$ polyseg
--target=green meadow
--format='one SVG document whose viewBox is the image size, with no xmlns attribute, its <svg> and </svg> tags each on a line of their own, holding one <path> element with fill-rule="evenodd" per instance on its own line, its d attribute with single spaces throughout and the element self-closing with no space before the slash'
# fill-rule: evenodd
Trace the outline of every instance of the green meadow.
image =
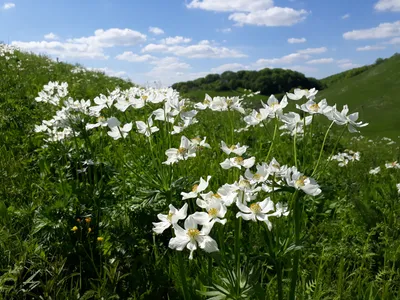
<svg viewBox="0 0 400 300">
<path fill-rule="evenodd" d="M 46 57 L 25 53 L 0 44 L 0 299 L 352 299 L 400 299 L 400 164 L 399 137 L 400 119 L 400 56 L 396 55 L 362 70 L 342 73 L 322 80 L 308 79 L 296 73 L 272 72 L 278 81 L 290 76 L 293 86 L 281 86 L 272 92 L 280 101 L 268 96 L 269 88 L 257 96 L 248 87 L 220 90 L 211 86 L 178 92 L 170 88 L 159 89 L 139 87 L 128 81 L 87 70 L 81 66 L 55 62 Z M 321 90 L 315 95 L 307 84 L 318 84 Z M 257 84 L 268 80 L 266 72 Z M 341 111 L 348 104 L 349 112 Z"/>
</svg>

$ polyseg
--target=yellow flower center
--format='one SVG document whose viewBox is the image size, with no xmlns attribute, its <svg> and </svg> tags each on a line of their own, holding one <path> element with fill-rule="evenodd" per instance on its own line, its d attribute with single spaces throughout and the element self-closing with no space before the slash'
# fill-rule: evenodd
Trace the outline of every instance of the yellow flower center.
<svg viewBox="0 0 400 300">
<path fill-rule="evenodd" d="M 178 149 L 178 153 L 181 154 L 185 154 L 187 150 L 187 149 L 183 147 L 179 147 Z"/>
<path fill-rule="evenodd" d="M 198 185 L 197 184 L 192 187 L 192 192 L 197 192 Z"/>
<path fill-rule="evenodd" d="M 393 161 L 395 162 L 392 162 L 392 166 L 396 166 L 397 165 L 397 161 Z"/>
<path fill-rule="evenodd" d="M 143 95 L 142 96 L 143 101 L 147 101 L 148 97 L 149 96 Z"/>
<path fill-rule="evenodd" d="M 253 179 L 256 180 L 260 180 L 262 177 L 263 176 L 257 173 L 253 175 Z"/>
<path fill-rule="evenodd" d="M 252 212 L 256 214 L 261 212 L 261 208 L 259 204 L 258 203 L 254 203 L 250 205 L 250 208 Z"/>
<path fill-rule="evenodd" d="M 230 99 L 229 98 L 226 102 L 228 106 L 232 104 L 233 102 L 234 101 Z"/>
<path fill-rule="evenodd" d="M 172 218 L 174 214 L 170 212 L 169 213 L 167 217 L 168 220 L 171 221 L 172 221 Z"/>
<path fill-rule="evenodd" d="M 236 145 L 232 145 L 232 147 L 231 145 L 229 149 L 231 150 L 235 150 L 236 149 Z"/>
<path fill-rule="evenodd" d="M 250 188 L 250 186 L 251 186 L 249 181 L 244 179 L 239 182 L 239 187 L 246 188 Z"/>
<path fill-rule="evenodd" d="M 105 117 L 101 116 L 97 118 L 97 122 L 105 122 L 106 118 L 105 120 Z"/>
<path fill-rule="evenodd" d="M 203 101 L 203 104 L 207 104 L 206 105 L 210 104 L 210 101 L 206 99 Z"/>
<path fill-rule="evenodd" d="M 269 107 L 274 108 L 276 107 L 279 106 L 279 103 L 274 103 Z"/>
<path fill-rule="evenodd" d="M 213 194 L 214 199 L 215 198 L 220 199 L 222 198 L 220 194 L 217 193 Z"/>
<path fill-rule="evenodd" d="M 307 178 L 307 176 L 302 176 L 297 180 L 295 181 L 297 182 L 295 182 L 297 186 L 305 186 L 305 181 Z"/>
<path fill-rule="evenodd" d="M 188 236 L 192 239 L 193 239 L 198 236 L 200 235 L 200 231 L 198 229 L 192 228 L 193 229 L 189 229 L 187 233 Z"/>
<path fill-rule="evenodd" d="M 208 211 L 209 216 L 214 217 L 216 217 L 218 214 L 218 209 L 216 208 L 212 208 L 209 210 Z"/>
<path fill-rule="evenodd" d="M 313 104 L 310 106 L 310 110 L 316 112 L 318 111 L 320 107 L 319 106 L 316 102 L 315 104 Z"/>
<path fill-rule="evenodd" d="M 241 164 L 242 164 L 244 160 L 242 157 L 235 157 L 234 161 L 236 162 L 234 163 Z"/>
<path fill-rule="evenodd" d="M 79 229 L 78 228 L 77 226 L 74 226 L 71 230 L 75 232 Z"/>
<path fill-rule="evenodd" d="M 256 119 L 260 120 L 261 118 L 262 120 L 262 116 L 261 113 L 257 113 L 256 115 Z"/>
</svg>

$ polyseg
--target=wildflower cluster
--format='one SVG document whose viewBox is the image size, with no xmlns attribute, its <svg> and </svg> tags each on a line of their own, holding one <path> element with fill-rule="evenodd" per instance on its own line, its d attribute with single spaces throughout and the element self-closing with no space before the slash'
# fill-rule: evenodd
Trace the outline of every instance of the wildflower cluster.
<svg viewBox="0 0 400 300">
<path fill-rule="evenodd" d="M 355 152 L 351 150 L 346 150 L 342 153 L 338 153 L 337 155 L 334 155 L 328 159 L 331 160 L 335 160 L 339 162 L 338 166 L 342 167 L 346 166 L 350 162 L 360 161 L 360 152 Z"/>
</svg>

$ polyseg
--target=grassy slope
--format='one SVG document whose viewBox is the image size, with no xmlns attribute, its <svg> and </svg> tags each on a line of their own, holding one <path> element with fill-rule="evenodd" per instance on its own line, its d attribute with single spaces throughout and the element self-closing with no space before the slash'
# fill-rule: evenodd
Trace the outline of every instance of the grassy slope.
<svg viewBox="0 0 400 300">
<path fill-rule="evenodd" d="M 365 72 L 354 77 L 337 82 L 333 84 L 328 88 L 320 92 L 319 99 L 326 98 L 330 104 L 337 103 L 339 110 L 344 103 L 349 105 L 351 112 L 358 111 L 360 114 L 360 119 L 371 124 L 363 129 L 362 133 L 367 136 L 387 136 L 395 139 L 400 133 L 400 56 L 394 56 L 381 64 L 375 66 Z"/>
</svg>

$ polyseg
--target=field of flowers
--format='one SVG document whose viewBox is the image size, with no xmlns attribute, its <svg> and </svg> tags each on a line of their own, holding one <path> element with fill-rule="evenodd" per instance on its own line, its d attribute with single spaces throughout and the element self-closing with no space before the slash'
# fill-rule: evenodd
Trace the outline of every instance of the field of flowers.
<svg viewBox="0 0 400 300">
<path fill-rule="evenodd" d="M 358 114 L 346 106 L 339 108 L 327 99 L 318 99 L 318 91 L 296 89 L 279 100 L 272 95 L 258 110 L 247 109 L 246 99 L 257 93 L 249 93 L 241 97 L 206 97 L 198 103 L 183 98 L 172 88 L 149 88 L 115 85 L 93 97 L 76 94 L 76 81 L 56 79 L 39 88 L 25 105 L 32 106 L 32 126 L 21 139 L 12 140 L 15 131 L 3 126 L 3 138 L 12 139 L 2 146 L 0 165 L 2 188 L 0 195 L 1 228 L 0 233 L 0 295 L 6 299 L 393 299 L 400 297 L 400 178 L 399 149 L 396 142 L 390 139 L 369 140 L 358 133 L 366 124 L 358 120 Z M 0 60 L 14 59 L 13 50 L 3 47 Z M 27 163 L 12 166 L 16 154 Z M 84 73 L 84 69 L 73 68 L 68 74 Z M 0 106 L 0 118 L 6 118 L 6 111 Z M 0 90 L 0 104 L 7 99 Z"/>
</svg>

